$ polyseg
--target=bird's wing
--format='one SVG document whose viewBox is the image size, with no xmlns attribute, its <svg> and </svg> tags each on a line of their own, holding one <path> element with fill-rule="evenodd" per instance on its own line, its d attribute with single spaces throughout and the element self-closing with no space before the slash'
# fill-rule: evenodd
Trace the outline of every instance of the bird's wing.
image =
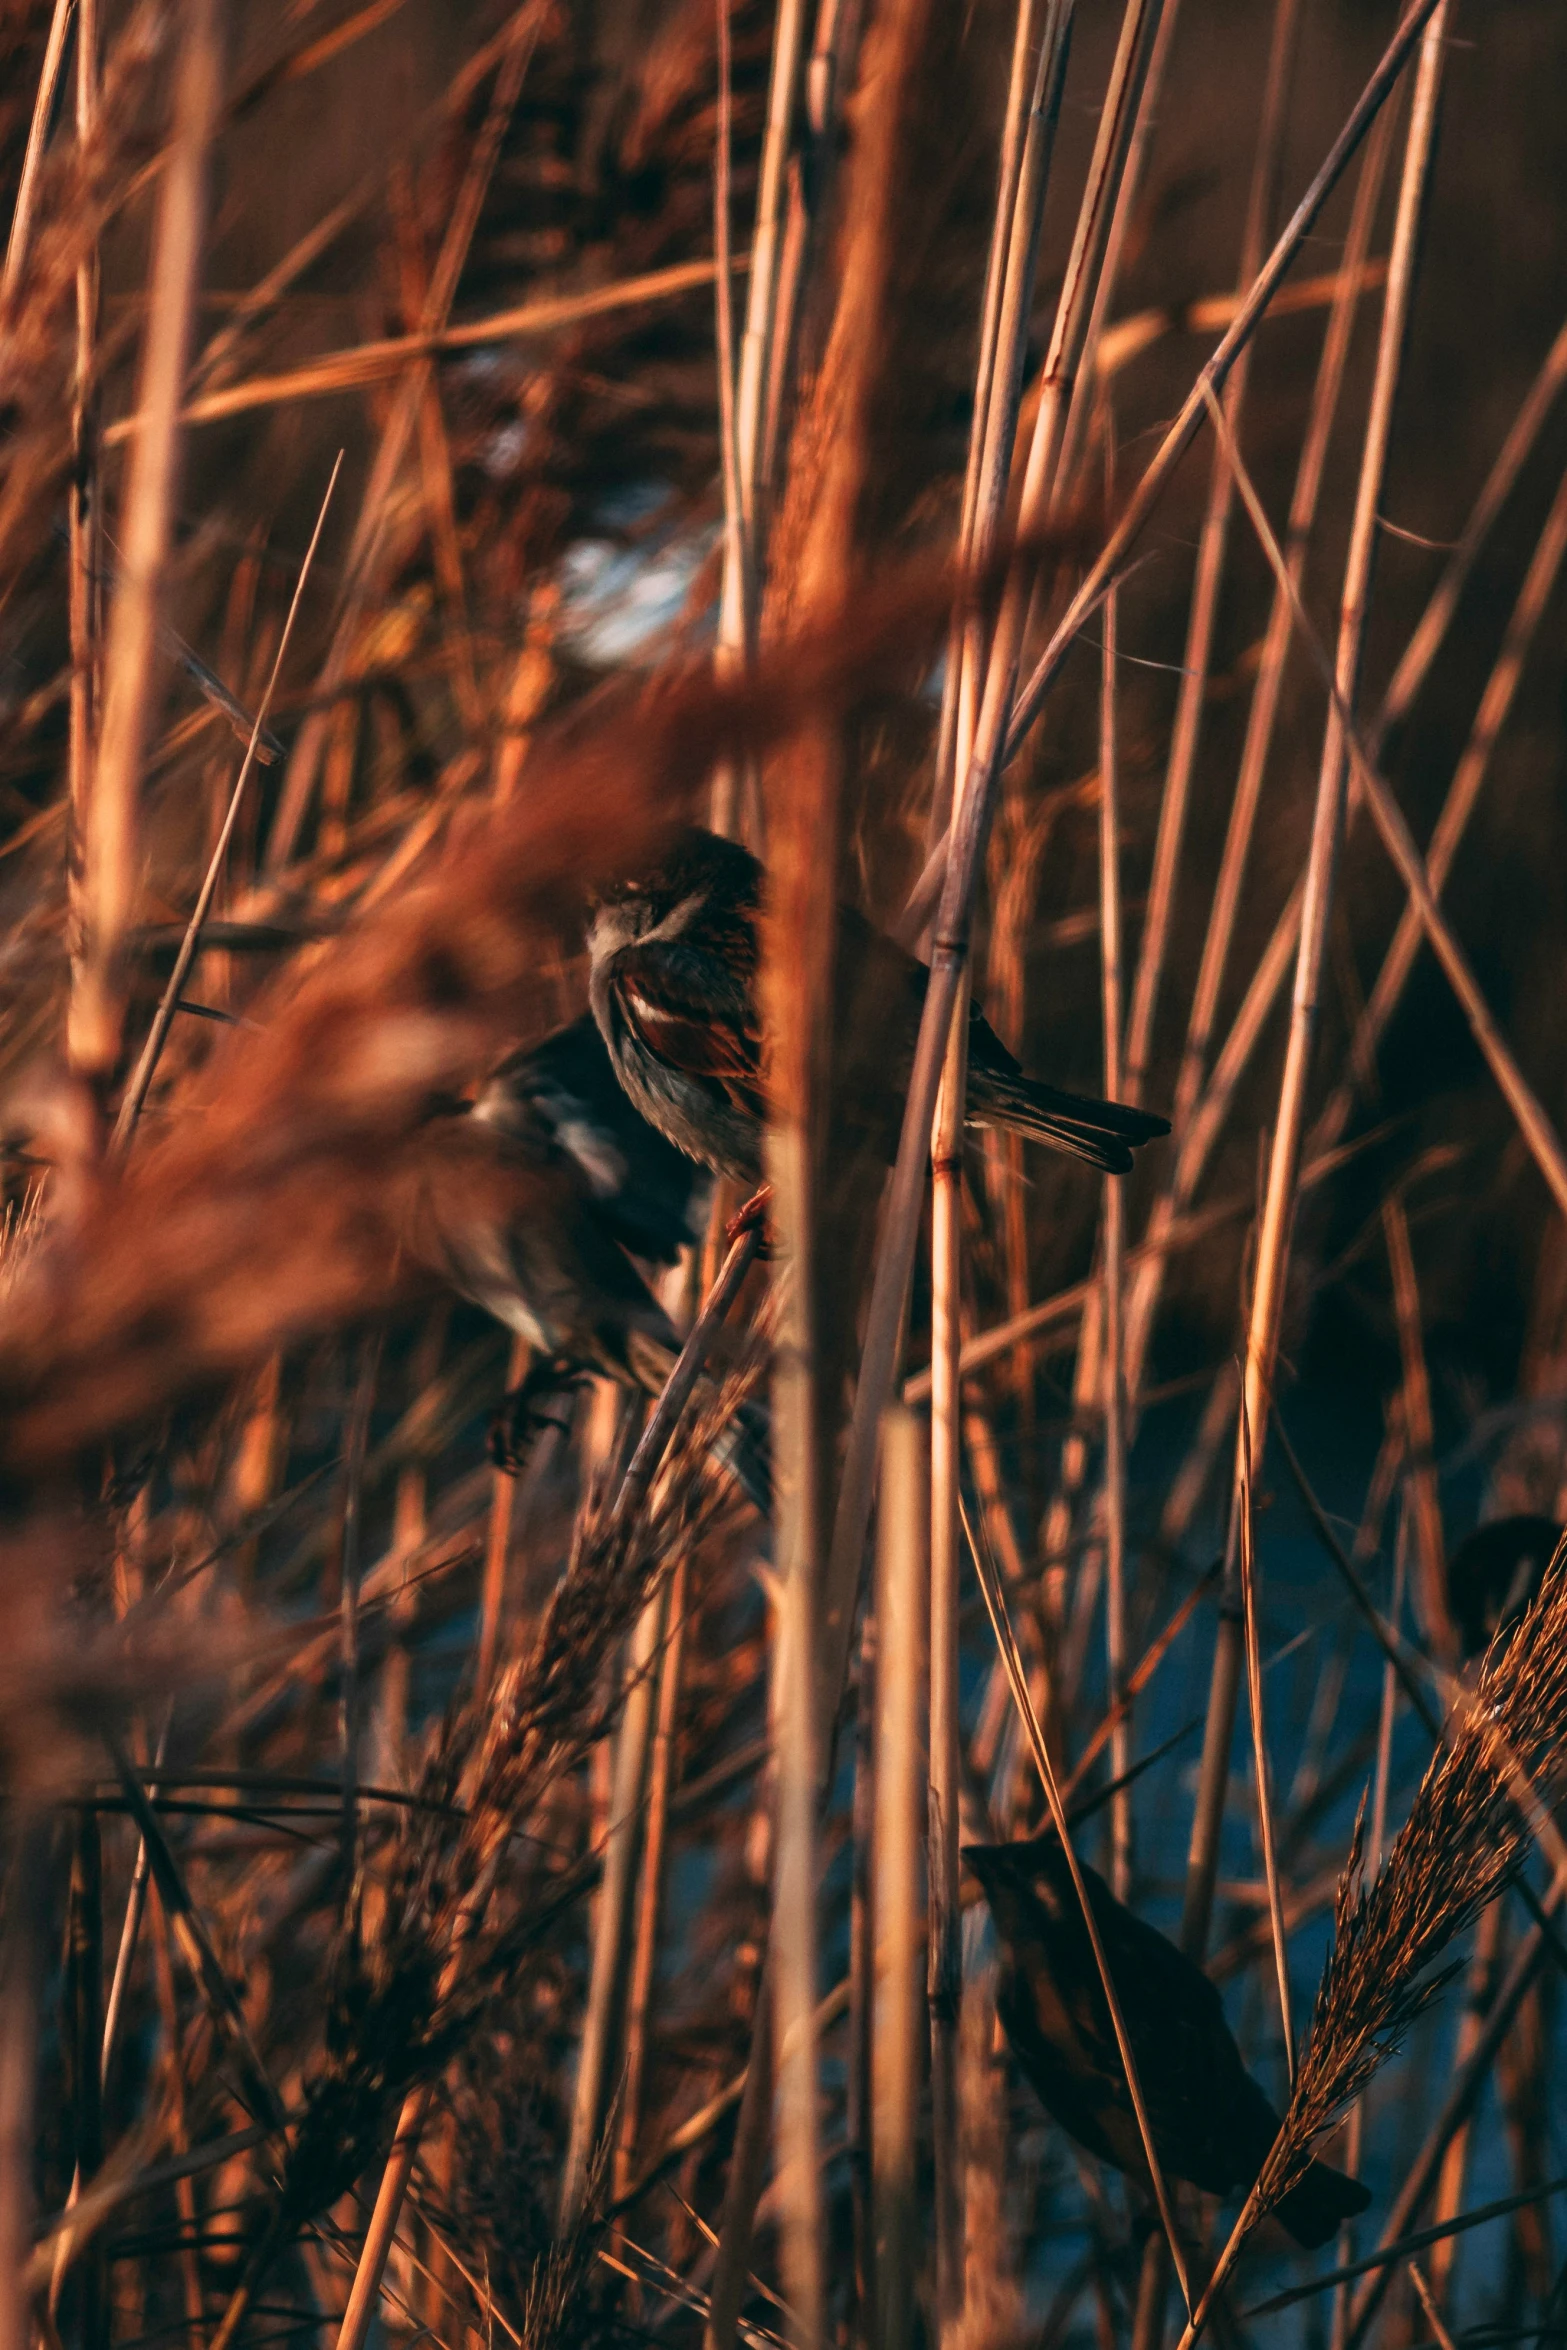
<svg viewBox="0 0 1567 2350">
<path fill-rule="evenodd" d="M 642 1116 L 621 1086 L 591 1012 L 538 1044 L 509 1056 L 492 1075 L 475 1106 L 475 1116 L 521 1136 L 539 1126 L 578 1169 L 608 1231 L 636 1256 L 659 1263 L 674 1263 L 682 1247 L 701 1236 L 712 1190 L 709 1174 L 684 1155 Z"/>
<path fill-rule="evenodd" d="M 647 949 L 629 948 L 617 957 L 609 982 L 614 1005 L 627 1031 L 649 1052 L 672 1067 L 716 1085 L 753 1116 L 765 1117 L 765 1100 L 760 1083 L 761 1041 L 752 1009 L 740 1016 L 691 990 L 672 960 Z"/>
</svg>

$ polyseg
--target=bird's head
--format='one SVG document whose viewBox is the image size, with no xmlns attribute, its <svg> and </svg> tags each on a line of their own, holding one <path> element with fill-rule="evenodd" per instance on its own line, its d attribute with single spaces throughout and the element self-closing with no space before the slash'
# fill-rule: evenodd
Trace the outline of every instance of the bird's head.
<svg viewBox="0 0 1567 2350">
<path fill-rule="evenodd" d="M 588 935 L 592 962 L 599 965 L 631 946 L 676 941 L 697 926 L 726 925 L 738 913 L 753 914 L 759 899 L 761 867 L 745 848 L 697 826 L 683 827 L 657 861 L 637 871 L 602 883 L 594 899 Z"/>
<path fill-rule="evenodd" d="M 960 1856 L 980 1882 L 999 1929 L 1005 1931 L 1026 1909 L 1042 1907 L 1051 1918 L 1058 1916 L 1064 1899 L 1075 1905 L 1075 1895 L 1058 1838 L 1052 1829 L 1039 1837 L 997 1844 L 965 1845 Z"/>
</svg>

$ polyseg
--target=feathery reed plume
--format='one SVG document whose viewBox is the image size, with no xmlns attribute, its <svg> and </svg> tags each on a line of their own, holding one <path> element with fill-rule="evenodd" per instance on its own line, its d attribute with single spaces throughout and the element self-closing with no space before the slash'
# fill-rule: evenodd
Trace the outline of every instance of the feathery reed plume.
<svg viewBox="0 0 1567 2350">
<path fill-rule="evenodd" d="M 1335 1903 L 1334 1943 L 1321 1981 L 1285 2124 L 1257 2186 L 1258 2217 L 1273 2205 L 1300 2173 L 1312 2143 L 1371 2079 L 1455 1970 L 1430 1971 L 1458 1934 L 1498 1895 L 1521 1864 L 1531 1841 L 1530 1813 L 1562 1777 L 1561 1741 L 1567 1720 L 1567 1545 L 1562 1545 L 1517 1630 L 1493 1642 L 1473 1692 L 1461 1694 L 1446 1742 L 1433 1759 L 1384 1867 L 1368 1891 L 1363 1884 L 1362 1823 L 1359 1819 Z"/>
<path fill-rule="evenodd" d="M 231 2343 L 274 2261 L 293 2236 L 343 2194 L 386 2146 L 391 2121 L 411 2091 L 435 2079 L 474 2031 L 502 1981 L 514 1992 L 518 1979 L 577 1886 L 569 1879 L 509 1904 L 494 1901 L 509 1847 L 546 1792 L 610 1727 L 619 1697 L 605 1695 L 604 1666 L 677 1557 L 695 1554 L 727 1507 L 727 1489 L 708 1466 L 708 1451 L 759 1374 L 754 1358 L 733 1371 L 709 1403 L 688 1415 L 643 1510 L 622 1513 L 608 1490 L 598 1494 L 578 1519 L 570 1561 L 531 1642 L 501 1677 L 494 1695 L 466 1701 L 451 1713 L 420 1776 L 383 1875 L 373 1929 L 357 1888 L 338 1939 L 320 2059 L 307 2071 L 302 2115 L 218 2338 Z"/>
</svg>

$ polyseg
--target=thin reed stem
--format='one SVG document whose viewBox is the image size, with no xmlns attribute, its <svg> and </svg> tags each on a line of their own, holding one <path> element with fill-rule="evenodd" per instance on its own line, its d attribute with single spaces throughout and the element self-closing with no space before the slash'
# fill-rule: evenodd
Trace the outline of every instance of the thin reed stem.
<svg viewBox="0 0 1567 2350">
<path fill-rule="evenodd" d="M 1228 467 L 1215 448 L 1201 528 L 1175 714 L 1126 1039 L 1126 1099 L 1140 1102 L 1150 1067 L 1155 1022 L 1174 911 L 1176 889 L 1209 678 L 1227 551 L 1233 491 Z M 1276 0 L 1256 147 L 1241 246 L 1236 292 L 1244 296 L 1261 263 L 1278 198 L 1292 69 L 1298 42 L 1300 0 Z M 1225 384 L 1224 401 L 1232 432 L 1240 437 L 1250 365 L 1250 347 L 1241 353 Z"/>
<path fill-rule="evenodd" d="M 159 626 L 180 456 L 179 403 L 191 342 L 200 271 L 208 150 L 217 124 L 222 72 L 222 13 L 216 0 L 185 0 L 179 43 L 170 157 L 161 187 L 149 282 L 147 321 L 138 386 L 138 428 L 131 452 L 120 534 L 120 568 L 110 616 L 104 667 L 104 709 L 83 854 L 82 898 L 87 943 L 80 984 L 74 994 L 73 1064 L 101 1091 L 109 1082 L 120 1057 L 124 1012 L 124 946 L 139 887 L 141 860 L 139 813 L 144 756 L 156 709 Z"/>
<path fill-rule="evenodd" d="M 1002 1592 L 987 1554 L 975 1542 L 965 1514 L 965 1529 L 988 1612 L 1047 1799 L 1051 1819 L 1069 1867 L 1108 2008 L 1160 2217 L 1189 2311 L 1193 2305 L 1187 2265 L 1158 2155 L 1122 2010 L 1074 1847 L 1052 1761 L 1028 1692 L 1027 1679 Z"/>
<path fill-rule="evenodd" d="M 963 1155 L 967 1077 L 967 985 L 959 993 L 932 1139 L 932 1385 L 930 1435 L 929 1750 L 927 1994 L 929 2005 L 938 2321 L 944 2329 L 960 2316 L 964 2274 L 962 2182 L 959 2164 L 958 2055 L 962 1975 L 958 1810 L 961 1780 L 959 1708 L 959 1637 L 961 1393 L 958 1365 L 961 1342 Z"/>
<path fill-rule="evenodd" d="M 1246 1659 L 1258 1824 L 1268 1901 L 1280 2018 L 1288 2078 L 1292 2089 L 1298 2072 L 1291 2001 L 1286 1930 L 1273 1812 L 1273 1796 L 1266 1735 L 1253 1525 L 1253 1457 L 1243 1397 L 1241 1446 L 1243 1465 L 1238 1505 L 1240 1580 L 1245 1622 Z"/>
<path fill-rule="evenodd" d="M 1116 1722 L 1109 1741 L 1111 1778 L 1123 1781 L 1132 1761 L 1132 1715 L 1126 1689 L 1128 1635 L 1126 1530 L 1127 1494 L 1124 1329 L 1126 1226 L 1124 1189 L 1113 1174 L 1104 1183 L 1103 1333 L 1104 1523 L 1106 1574 L 1106 1650 L 1109 1705 Z M 1101 970 L 1104 1090 L 1108 1100 L 1122 1099 L 1123 950 L 1120 866 L 1121 811 L 1117 706 L 1118 680 L 1118 595 L 1112 590 L 1103 608 L 1100 731 L 1100 814 Z M 1123 1786 L 1111 1805 L 1111 1886 L 1119 1901 L 1131 1898 L 1133 1821 L 1130 1786 Z M 1107 491 L 1113 490 L 1113 462 L 1107 437 Z"/>
<path fill-rule="evenodd" d="M 1453 930 L 1437 904 L 1424 863 L 1391 791 L 1370 763 L 1348 702 L 1341 692 L 1327 656 L 1302 606 L 1296 609 L 1303 638 L 1317 660 L 1328 688 L 1336 738 L 1430 942 L 1535 1162 L 1557 1202 L 1567 1211 L 1567 1155 L 1552 1123 L 1499 1030 Z M 1239 454 L 1230 443 L 1230 457 L 1258 535 L 1279 579 L 1287 579 L 1283 558 Z"/>
<path fill-rule="evenodd" d="M 17 188 L 3 262 L 0 266 L 0 305 L 11 303 L 28 258 L 40 174 L 57 96 L 75 0 L 54 0 Z"/>
<path fill-rule="evenodd" d="M 268 680 L 207 870 L 148 1037 L 122 1101 L 114 1132 L 114 1148 L 124 1150 L 132 1140 L 222 875 L 246 786 L 255 760 L 343 460 L 340 450 L 334 464 L 294 589 Z"/>
<path fill-rule="evenodd" d="M 664 1632 L 666 1594 L 662 1585 L 643 1609 L 629 1644 L 625 1664 L 625 1693 L 615 1745 L 609 1822 L 604 1848 L 604 1873 L 595 1912 L 587 2003 L 583 2018 L 569 2136 L 562 2176 L 559 2225 L 564 2233 L 580 2222 L 598 2162 L 611 2100 L 615 2044 L 634 1913 L 632 1897 L 642 1839 L 644 1798 L 655 1711 L 655 1670 Z"/>
<path fill-rule="evenodd" d="M 905 1409 L 892 1407 L 885 1419 L 876 1600 L 878 1639 L 874 1839 L 871 1869 L 874 1928 L 874 2024 L 872 2040 L 872 2212 L 876 2289 L 870 2338 L 879 2350 L 911 2350 L 919 2254 L 918 2168 L 920 1843 L 922 1757 L 920 1730 L 925 1608 L 925 1505 L 919 1425 Z M 943 2329 L 961 2309 L 963 2271 L 959 2265 L 955 2304 L 943 2304 L 938 2322 Z"/>
</svg>

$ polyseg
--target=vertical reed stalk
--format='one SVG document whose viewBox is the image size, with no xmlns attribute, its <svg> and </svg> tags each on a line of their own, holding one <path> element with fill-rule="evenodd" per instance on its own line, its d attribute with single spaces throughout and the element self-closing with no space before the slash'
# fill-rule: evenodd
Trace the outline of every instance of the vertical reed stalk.
<svg viewBox="0 0 1567 2350">
<path fill-rule="evenodd" d="M 1121 1710 L 1127 1669 L 1126 1515 L 1126 1438 L 1123 1327 L 1126 1234 L 1124 1189 L 1118 1176 L 1104 1178 L 1103 1332 L 1104 1496 L 1107 1681 L 1110 1707 Z M 1112 590 L 1103 607 L 1100 715 L 1100 913 L 1104 1091 L 1109 1100 L 1122 1098 L 1123 947 L 1120 872 L 1120 803 L 1117 705 L 1118 594 Z M 1111 1885 L 1119 1900 L 1130 1900 L 1133 1826 L 1131 1788 L 1123 1785 L 1111 1801 Z M 1129 1770 L 1133 1751 L 1130 1707 L 1119 1711 L 1110 1746 L 1111 1778 L 1120 1779 Z M 1113 486 L 1113 464 L 1107 440 L 1107 490 Z"/>
<path fill-rule="evenodd" d="M 1434 895 L 1441 896 L 1489 765 L 1491 753 L 1509 715 L 1529 652 L 1567 554 L 1567 479 L 1564 475 L 1542 528 L 1426 854 L 1426 872 Z M 1407 904 L 1356 1028 L 1345 1073 L 1311 1132 L 1307 1154 L 1313 1158 L 1335 1147 L 1345 1129 L 1355 1093 L 1371 1084 L 1378 1046 L 1413 967 L 1423 932 L 1417 909 Z M 1390 690 L 1384 713 L 1394 699 Z"/>
<path fill-rule="evenodd" d="M 920 1730 L 925 1565 L 923 1481 L 918 1424 L 904 1408 L 894 1406 L 885 1418 L 877 1579 L 878 1658 L 873 1883 L 875 1974 L 873 2073 L 873 2221 L 876 2287 L 872 2340 L 878 2350 L 910 2350 L 914 2338 L 915 2280 L 920 2263 L 916 2176 L 919 2098 Z"/>
<path fill-rule="evenodd" d="M 959 1629 L 961 1422 L 961 1327 L 964 1110 L 967 1080 L 967 973 L 958 995 L 932 1141 L 932 1275 L 930 1507 L 930 1664 L 927 1990 L 930 2014 L 937 2311 L 943 2333 L 961 2316 L 964 2256 L 958 2066 L 962 1971 L 958 1812 L 961 1777 L 959 1709 Z"/>
<path fill-rule="evenodd" d="M 742 666 L 755 646 L 757 625 L 756 596 L 764 559 L 758 491 L 784 222 L 787 165 L 795 117 L 805 33 L 805 0 L 781 0 L 776 19 L 744 329 L 740 349 L 733 427 L 737 501 L 733 520 L 728 520 L 729 486 L 726 479 L 726 531 L 718 632 L 720 665 Z M 717 0 L 722 14 L 727 0 Z"/>
<path fill-rule="evenodd" d="M 1498 1900 L 1479 1918 L 1466 1981 L 1465 2003 L 1452 2053 L 1452 2071 L 1462 2074 L 1473 2056 L 1495 1988 L 1501 1945 L 1504 1904 Z M 1450 2141 L 1440 2172 L 1432 2212 L 1435 2225 L 1456 2218 L 1463 2206 L 1472 2122 L 1467 2118 Z M 1438 2297 L 1445 2297 L 1452 2275 L 1456 2238 L 1449 2238 L 1431 2247 L 1431 2283 Z M 1340 2288 L 1346 2307 L 1347 2320 L 1347 2288 Z"/>
<path fill-rule="evenodd" d="M 823 1623 L 831 1644 L 829 1678 L 840 1689 L 874 1483 L 874 1432 L 893 1379 L 915 1248 L 929 1132 L 961 968 L 966 959 L 972 896 L 985 844 L 997 776 L 1033 723 L 1085 621 L 1124 566 L 1205 413 L 1209 392 L 1222 387 L 1336 184 L 1397 81 L 1439 0 L 1414 0 L 1225 334 L 1172 422 L 1100 555 L 1070 602 L 1021 692 L 1003 694 L 994 647 L 987 679 L 1011 711 L 983 710 L 970 771 L 979 787 L 959 803 L 944 865 L 929 983 L 910 1078 L 897 1157 L 887 1201 L 828 1567 Z M 1024 528 L 1035 528 L 1040 518 L 1025 497 Z M 1019 618 L 1013 660 L 1022 644 Z"/>
<path fill-rule="evenodd" d="M 1341 711 L 1353 710 L 1364 640 L 1366 611 L 1395 397 L 1415 277 L 1419 230 L 1430 169 L 1449 0 L 1438 0 L 1424 31 L 1412 103 L 1377 362 L 1370 402 L 1341 604 L 1333 705 L 1329 713 L 1319 774 L 1307 868 L 1290 1024 L 1258 1241 L 1243 1383 L 1241 1427 L 1255 1451 L 1264 1446 L 1282 1315 L 1299 1173 L 1306 1101 L 1342 825 L 1349 748 Z M 1237 1506 L 1245 1468 L 1245 1446 L 1238 1434 L 1235 1480 Z"/>
<path fill-rule="evenodd" d="M 350 1410 L 345 1449 L 342 1516 L 339 1624 L 342 1809 L 341 1841 L 346 1885 L 353 1889 L 358 1872 L 358 1816 L 362 1720 L 360 1622 L 364 1471 L 382 1347 L 382 1332 L 378 1329 L 363 1339 Z"/>
<path fill-rule="evenodd" d="M 0 305 L 10 304 L 25 266 L 32 230 L 38 185 L 58 90 L 74 0 L 54 0 L 37 90 L 35 95 L 3 263 L 0 267 Z"/>
<path fill-rule="evenodd" d="M 666 1864 L 670 1800 L 673 1788 L 685 1638 L 689 1560 L 682 1555 L 669 1581 L 649 1775 L 635 1931 L 626 2004 L 622 2092 L 614 2190 L 617 2196 L 625 2192 L 633 2176 L 641 2126 L 650 2039 L 650 2022 Z"/>
<path fill-rule="evenodd" d="M 492 1688 L 500 1652 L 515 1512 L 516 1480 L 497 1467 L 492 1476 L 480 1610 L 480 1625 L 475 1670 L 475 1694 L 483 1702 Z M 526 1376 L 532 1349 L 519 1333 L 513 1336 L 507 1374 L 507 1393 L 515 1392 Z"/>
<path fill-rule="evenodd" d="M 25 2279 L 32 2237 L 34 2142 L 46 1877 L 50 1838 L 47 1813 L 23 1791 L 9 1807 L 5 1910 L 0 1940 L 0 2350 L 31 2350 L 33 2330 Z"/>
<path fill-rule="evenodd" d="M 583 2020 L 568 2144 L 563 2168 L 559 2226 L 566 2233 L 581 2219 L 610 2105 L 617 2029 L 634 1912 L 633 1895 L 642 1836 L 642 1813 L 656 1702 L 656 1667 L 664 1629 L 665 1588 L 662 1583 L 642 1611 L 632 1635 L 625 1666 L 626 1692 L 617 1736 L 602 1886 L 595 1913 L 588 1997 Z"/>
<path fill-rule="evenodd" d="M 133 1136 L 219 884 L 245 792 L 325 522 L 344 456 L 338 452 L 297 580 L 262 700 L 253 723 L 246 751 L 215 842 L 204 879 L 151 1028 L 122 1101 L 113 1136 L 116 1149 L 125 1149 Z"/>
<path fill-rule="evenodd" d="M 1178 1147 L 1185 1142 L 1204 1075 L 1269 753 L 1279 709 L 1295 618 L 1290 598 L 1275 586 L 1216 884 L 1177 1078 L 1173 1122 Z M 1375 126 L 1362 165 L 1320 358 L 1289 509 L 1285 545 L 1291 577 L 1300 584 L 1311 543 L 1359 298 L 1359 283 L 1373 232 L 1393 126 L 1392 114 L 1384 114 Z M 1149 1267 L 1150 1302 L 1138 1315 L 1139 1326 L 1148 1326 L 1160 1275 Z"/>
<path fill-rule="evenodd" d="M 391 497 L 435 369 L 433 360 L 421 356 L 407 370 L 381 432 L 350 545 L 343 560 L 335 628 L 318 687 L 319 707 L 308 715 L 293 744 L 266 846 L 265 867 L 276 873 L 292 859 L 335 719 L 334 692 L 348 674 L 358 627 L 387 526 Z M 418 328 L 422 336 L 437 334 L 447 322 L 502 141 L 520 95 L 544 16 L 543 0 L 522 0 L 504 34 L 494 89 L 442 236 Z"/>
<path fill-rule="evenodd" d="M 1227 551 L 1234 485 L 1221 451 L 1215 447 L 1199 542 L 1182 668 L 1126 1040 L 1126 1099 L 1140 1102 L 1147 1077 L 1205 701 Z M 1297 41 L 1301 0 L 1276 0 L 1259 129 L 1242 239 L 1237 291 L 1243 295 L 1260 266 L 1277 201 L 1290 85 Z M 1250 349 L 1240 355 L 1225 385 L 1224 402 L 1232 433 L 1240 434 L 1250 363 Z"/>
<path fill-rule="evenodd" d="M 852 1828 L 853 1844 L 849 1976 L 850 2032 L 845 2108 L 850 2167 L 851 2222 L 853 2231 L 854 2289 L 850 2320 L 850 2340 L 868 2339 L 875 2320 L 875 2246 L 871 2194 L 871 2172 L 874 2138 L 872 2099 L 872 2045 L 875 2017 L 875 1923 L 873 1915 L 877 1714 L 877 1650 L 875 1593 L 862 1612 L 858 1672 Z"/>
<path fill-rule="evenodd" d="M 1266 1736 L 1252 1509 L 1253 1459 L 1242 1399 L 1242 1481 L 1238 1499 L 1240 1572 L 1259 1833 L 1268 1900 L 1282 2033 L 1289 2081 L 1293 2090 L 1297 2065 L 1289 1980 L 1286 1928 L 1274 1827 L 1272 1787 Z"/>
<path fill-rule="evenodd" d="M 1430 943 L 1536 1163 L 1558 1203 L 1567 1213 L 1567 1154 L 1553 1124 L 1503 1038 L 1454 931 L 1438 905 L 1422 859 L 1396 799 L 1368 760 L 1350 708 L 1335 682 L 1333 668 L 1302 606 L 1296 606 L 1304 640 L 1317 658 L 1353 777 Z M 1288 581 L 1284 560 L 1260 502 L 1233 442 L 1227 442 L 1232 466 L 1260 540 L 1279 579 Z M 1212 410 L 1217 430 L 1226 431 L 1216 402 Z"/>
<path fill-rule="evenodd" d="M 86 915 L 83 860 L 89 831 L 97 720 L 102 599 L 98 584 L 101 573 L 98 456 L 97 340 L 100 305 L 100 271 L 96 241 L 81 258 L 76 275 L 76 358 L 72 405 L 72 472 L 68 499 L 71 674 L 67 872 L 67 939 L 71 976 L 66 1022 L 66 1052 L 74 1060 L 80 1030 L 76 1002 L 86 964 Z M 90 154 L 97 135 L 99 60 L 98 0 L 80 0 L 75 77 L 75 122 L 78 156 Z"/>
<path fill-rule="evenodd" d="M 222 78 L 222 13 L 217 0 L 186 0 L 179 46 L 170 153 L 162 178 L 149 284 L 148 309 L 120 539 L 121 559 L 107 636 L 102 727 L 84 849 L 83 900 L 87 945 L 80 986 L 73 995 L 72 1063 L 101 1091 L 111 1079 L 121 1052 L 124 1005 L 123 951 L 141 879 L 139 804 L 143 760 L 157 705 L 158 631 L 180 456 L 179 407 L 189 353 L 199 279 L 208 149 L 216 126 Z"/>
<path fill-rule="evenodd" d="M 1447 1607 L 1444 1536 L 1434 1451 L 1434 1428 L 1418 1286 L 1403 1195 L 1395 1189 L 1383 1202 L 1383 1222 L 1392 1283 L 1403 1373 L 1402 1408 L 1406 1447 L 1404 1485 L 1406 1518 L 1414 1530 L 1416 1567 L 1415 1588 L 1417 1616 L 1427 1644 L 1440 1663 L 1450 1668 L 1457 1654 L 1457 1639 Z"/>
</svg>

